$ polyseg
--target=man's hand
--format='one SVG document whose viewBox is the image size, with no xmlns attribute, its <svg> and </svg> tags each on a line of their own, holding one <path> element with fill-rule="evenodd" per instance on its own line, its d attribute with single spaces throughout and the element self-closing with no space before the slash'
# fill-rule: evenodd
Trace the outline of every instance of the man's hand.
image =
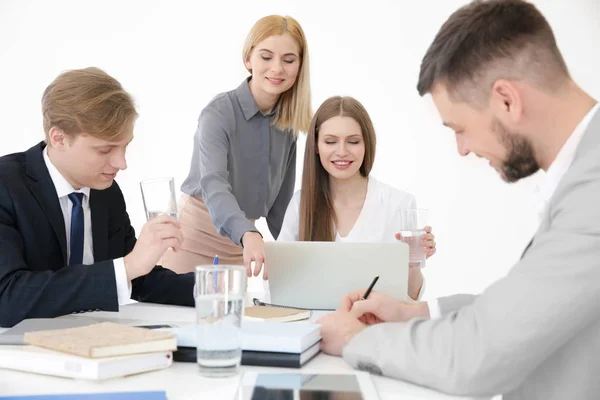
<svg viewBox="0 0 600 400">
<path fill-rule="evenodd" d="M 341 309 L 348 312 L 363 323 L 369 325 L 384 322 L 405 322 L 416 317 L 421 317 L 430 318 L 429 309 L 426 302 L 406 302 L 398 300 L 386 295 L 373 291 L 369 295 L 368 299 L 362 301 L 362 297 L 366 290 L 365 289 L 353 292 L 343 298 Z"/>
<path fill-rule="evenodd" d="M 366 325 L 362 323 L 347 311 L 341 309 L 333 313 L 328 314 L 320 318 L 317 323 L 321 324 L 321 336 L 322 338 L 320 346 L 321 350 L 326 353 L 332 355 L 340 356 L 345 345 L 349 343 L 352 338 L 366 328 Z"/>
<path fill-rule="evenodd" d="M 180 223 L 174 218 L 167 215 L 162 215 L 148 221 L 142 228 L 138 239 L 133 250 L 128 255 L 124 257 L 124 263 L 128 280 L 130 281 L 140 276 L 145 275 L 151 271 L 163 255 L 168 248 L 173 248 L 174 251 L 178 251 L 181 247 L 183 240 L 183 236 Z"/>
<path fill-rule="evenodd" d="M 254 276 L 258 276 L 264 264 L 265 269 L 263 273 L 263 279 L 265 280 L 268 278 L 265 260 L 264 242 L 262 236 L 258 233 L 249 231 L 244 234 L 242 238 L 243 247 L 243 263 L 246 268 L 248 277 L 252 277 L 252 269 L 251 264 L 254 260 Z"/>
</svg>

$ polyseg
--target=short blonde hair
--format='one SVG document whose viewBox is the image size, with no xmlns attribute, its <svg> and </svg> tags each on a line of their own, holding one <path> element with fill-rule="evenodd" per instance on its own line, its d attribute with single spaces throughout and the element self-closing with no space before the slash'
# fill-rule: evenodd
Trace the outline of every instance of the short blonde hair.
<svg viewBox="0 0 600 400">
<path fill-rule="evenodd" d="M 118 81 L 100 69 L 93 67 L 67 71 L 59 75 L 45 90 L 42 99 L 43 124 L 47 143 L 49 143 L 49 133 L 52 127 L 57 127 L 69 135 L 77 135 L 81 133 L 86 133 L 92 136 L 108 140 L 118 140 L 132 133 L 134 122 L 138 115 L 132 98 L 122 87 Z"/>
<path fill-rule="evenodd" d="M 300 48 L 300 67 L 297 79 L 293 86 L 281 96 L 274 120 L 274 125 L 278 128 L 284 130 L 290 130 L 296 135 L 300 132 L 308 132 L 312 116 L 309 71 L 309 58 L 306 38 L 301 26 L 294 18 L 288 16 L 270 15 L 262 18 L 254 24 L 247 37 L 243 49 L 243 61 L 246 62 L 255 46 L 270 36 L 288 34 L 294 38 Z"/>
</svg>

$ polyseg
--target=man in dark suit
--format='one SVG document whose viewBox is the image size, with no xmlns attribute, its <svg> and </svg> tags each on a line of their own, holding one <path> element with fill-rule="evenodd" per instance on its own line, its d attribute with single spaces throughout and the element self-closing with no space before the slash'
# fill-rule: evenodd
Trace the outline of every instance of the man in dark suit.
<svg viewBox="0 0 600 400">
<path fill-rule="evenodd" d="M 9 327 L 27 318 L 54 317 L 65 314 L 95 310 L 118 311 L 120 305 L 132 298 L 139 301 L 193 306 L 193 274 L 180 275 L 155 265 L 169 246 L 177 251 L 181 247 L 182 237 L 178 221 L 165 215 L 154 219 L 144 225 L 137 241 L 127 213 L 123 194 L 114 179 L 118 171 L 126 169 L 125 150 L 133 135 L 133 127 L 137 114 L 131 97 L 114 78 L 96 68 L 63 72 L 44 92 L 42 104 L 46 140 L 24 152 L 0 157 L 0 326 Z"/>
</svg>

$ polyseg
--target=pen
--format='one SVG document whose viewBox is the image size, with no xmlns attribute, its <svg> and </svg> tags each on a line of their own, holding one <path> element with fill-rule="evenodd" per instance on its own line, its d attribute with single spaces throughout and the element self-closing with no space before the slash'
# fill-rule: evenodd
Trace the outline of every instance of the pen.
<svg viewBox="0 0 600 400">
<path fill-rule="evenodd" d="M 378 280 L 379 279 L 379 275 L 377 275 L 373 280 L 363 296 L 362 296 L 361 300 L 363 300 L 367 299 L 374 286 Z"/>
<path fill-rule="evenodd" d="M 213 283 L 214 293 L 217 293 L 218 285 L 218 275 L 215 267 L 215 269 L 213 272 Z M 216 255 L 214 256 L 213 265 L 215 265 L 215 266 L 219 264 L 219 259 L 218 255 Z"/>
</svg>

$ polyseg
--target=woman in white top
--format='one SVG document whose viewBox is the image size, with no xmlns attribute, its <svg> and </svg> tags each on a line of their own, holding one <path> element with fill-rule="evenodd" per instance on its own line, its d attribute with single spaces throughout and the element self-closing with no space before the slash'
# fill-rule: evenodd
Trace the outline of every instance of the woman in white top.
<svg viewBox="0 0 600 400">
<path fill-rule="evenodd" d="M 295 193 L 287 209 L 278 240 L 285 241 L 387 242 L 400 239 L 399 231 L 400 221 L 399 209 L 417 207 L 414 196 L 378 181 L 369 175 L 374 161 L 376 142 L 375 132 L 370 117 L 361 103 L 350 97 L 337 97 L 328 98 L 319 108 L 313 118 L 307 135 L 301 191 Z M 420 268 L 409 268 L 408 295 L 416 300 L 422 295 L 423 277 Z M 435 253 L 435 240 L 430 227 L 426 227 L 426 234 L 422 236 L 422 242 L 426 248 L 427 258 Z"/>
</svg>

